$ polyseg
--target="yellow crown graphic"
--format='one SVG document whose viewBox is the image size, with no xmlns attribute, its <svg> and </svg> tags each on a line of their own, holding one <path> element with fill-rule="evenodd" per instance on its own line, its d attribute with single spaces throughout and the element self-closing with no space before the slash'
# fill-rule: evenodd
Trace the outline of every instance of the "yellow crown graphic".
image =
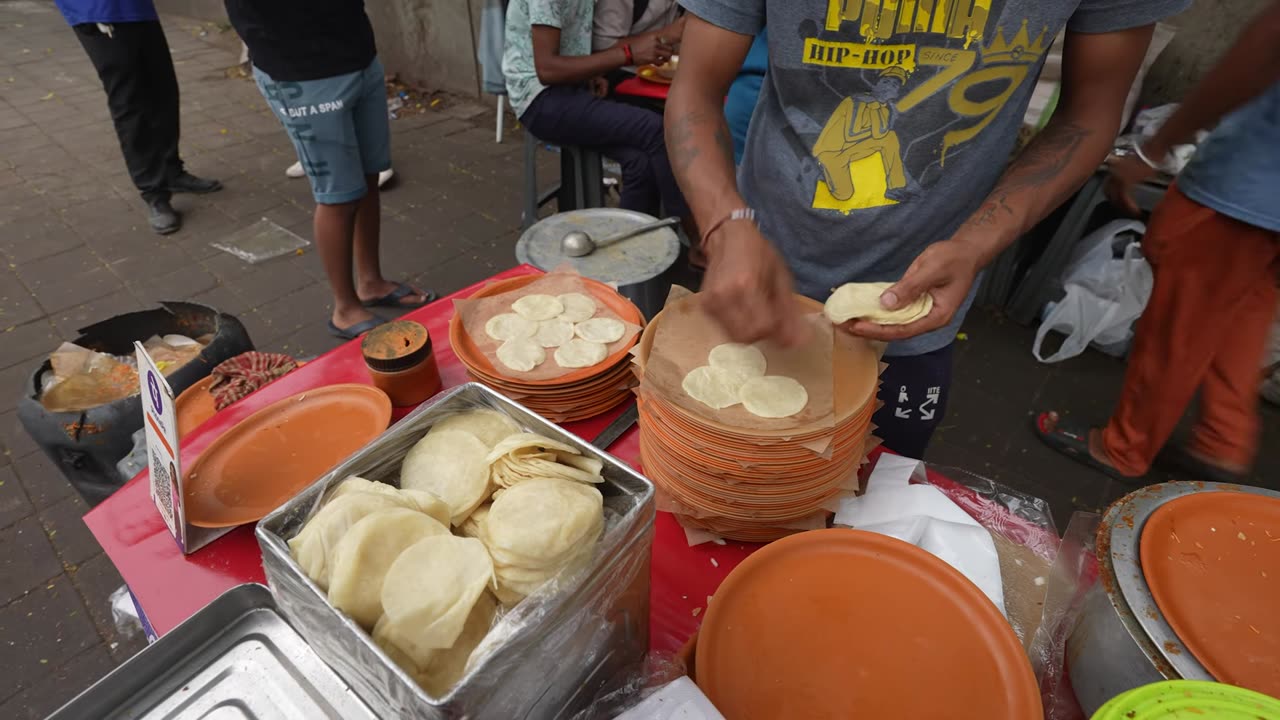
<svg viewBox="0 0 1280 720">
<path fill-rule="evenodd" d="M 1010 42 L 1005 41 L 1002 28 L 998 28 L 995 36 L 989 44 L 981 49 L 984 64 L 1035 64 L 1047 50 L 1044 42 L 1047 31 L 1046 26 L 1032 44 L 1027 28 L 1027 21 L 1023 20 L 1020 29 Z"/>
</svg>

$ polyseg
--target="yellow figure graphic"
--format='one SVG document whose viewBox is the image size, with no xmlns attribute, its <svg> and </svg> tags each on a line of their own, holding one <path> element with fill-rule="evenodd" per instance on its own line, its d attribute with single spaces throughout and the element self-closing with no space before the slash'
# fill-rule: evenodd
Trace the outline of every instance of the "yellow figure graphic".
<svg viewBox="0 0 1280 720">
<path fill-rule="evenodd" d="M 894 103 L 900 95 L 908 74 L 903 68 L 895 66 L 882 70 L 870 92 L 846 98 L 837 106 L 811 149 L 824 173 L 826 188 L 832 199 L 843 205 L 853 200 L 856 191 L 855 176 L 865 174 L 852 172 L 857 164 L 878 154 L 883 168 L 883 200 L 877 204 L 905 199 L 915 192 L 903 168 L 900 141 L 893 127 L 898 113 Z"/>
</svg>

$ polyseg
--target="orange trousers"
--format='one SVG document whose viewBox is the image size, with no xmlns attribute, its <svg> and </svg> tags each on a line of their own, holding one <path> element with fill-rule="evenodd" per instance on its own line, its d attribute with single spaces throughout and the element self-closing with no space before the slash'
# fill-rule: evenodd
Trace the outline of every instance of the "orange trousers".
<svg viewBox="0 0 1280 720">
<path fill-rule="evenodd" d="M 1260 370 L 1277 304 L 1277 273 L 1280 268 L 1280 234 L 1229 218 L 1186 197 L 1174 186 L 1155 209 L 1143 241 L 1143 251 L 1154 270 L 1154 288 L 1148 304 L 1137 325 L 1120 400 L 1102 436 L 1103 445 L 1114 466 L 1126 476 L 1143 476 L 1174 430 L 1199 388 L 1202 406 L 1188 448 L 1225 466 L 1251 466 L 1257 449 L 1260 421 L 1258 413 Z"/>
</svg>

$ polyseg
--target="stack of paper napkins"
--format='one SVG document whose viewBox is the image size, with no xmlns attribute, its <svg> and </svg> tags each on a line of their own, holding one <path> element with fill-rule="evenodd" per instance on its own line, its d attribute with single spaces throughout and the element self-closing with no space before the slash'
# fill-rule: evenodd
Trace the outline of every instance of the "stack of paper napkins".
<svg viewBox="0 0 1280 720">
<path fill-rule="evenodd" d="M 920 547 L 941 559 L 963 574 L 990 598 L 1004 614 L 1002 579 L 996 547 L 988 531 L 934 486 L 925 483 L 925 469 L 922 461 L 885 454 L 880 457 L 867 482 L 866 492 L 861 496 L 841 499 L 833 524 L 887 535 Z M 922 483 L 911 484 L 913 477 Z"/>
</svg>

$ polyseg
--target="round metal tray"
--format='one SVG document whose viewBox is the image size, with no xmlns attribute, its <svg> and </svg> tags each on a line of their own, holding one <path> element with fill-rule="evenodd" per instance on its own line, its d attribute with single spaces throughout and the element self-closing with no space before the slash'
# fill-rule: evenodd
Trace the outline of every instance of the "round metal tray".
<svg viewBox="0 0 1280 720">
<path fill-rule="evenodd" d="M 1109 530 L 1110 552 L 1105 556 L 1103 572 L 1113 577 L 1116 583 L 1108 592 L 1127 630 L 1149 652 L 1155 650 L 1182 679 L 1215 681 L 1213 677 L 1185 646 L 1165 619 L 1149 589 L 1141 565 L 1139 545 L 1147 519 L 1162 505 L 1178 497 L 1203 492 L 1234 492 L 1280 498 L 1280 492 L 1242 485 L 1196 482 L 1172 482 L 1149 486 L 1127 496 L 1110 507 L 1103 518 L 1103 528 Z M 1143 640 L 1150 641 L 1147 647 Z"/>
</svg>

